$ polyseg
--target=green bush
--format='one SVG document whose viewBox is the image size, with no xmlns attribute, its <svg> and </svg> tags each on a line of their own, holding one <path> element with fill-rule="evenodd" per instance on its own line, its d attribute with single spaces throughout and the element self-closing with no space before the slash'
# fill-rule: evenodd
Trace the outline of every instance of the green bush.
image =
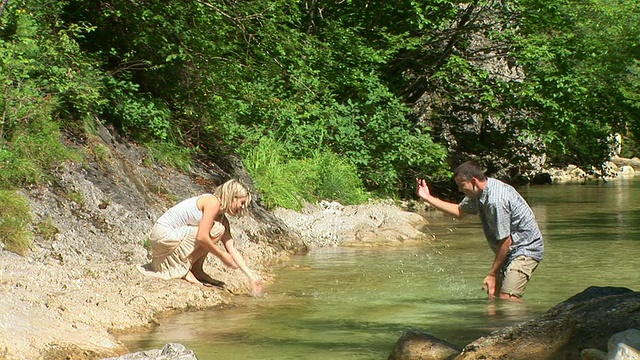
<svg viewBox="0 0 640 360">
<path fill-rule="evenodd" d="M 305 201 L 316 201 L 320 199 L 338 201 L 344 204 L 357 204 L 366 201 L 368 197 L 360 180 L 355 166 L 339 156 L 328 151 L 317 151 L 313 157 L 305 159 L 291 159 L 283 144 L 269 138 L 264 138 L 257 145 L 246 152 L 244 163 L 255 182 L 258 189 L 263 197 L 262 202 L 267 208 L 282 207 L 296 210 L 300 210 Z"/>
<path fill-rule="evenodd" d="M 265 207 L 269 209 L 277 207 L 281 207 L 298 210 L 302 207 L 304 199 L 311 199 L 311 194 L 308 188 L 302 187 L 306 180 L 310 180 L 309 176 L 303 172 L 297 173 L 297 170 L 304 170 L 304 166 L 295 169 L 290 163 L 284 146 L 269 138 L 263 138 L 258 145 L 248 150 L 245 155 L 244 162 L 247 169 L 254 181 L 258 190 L 262 196 L 262 202 Z"/>
<path fill-rule="evenodd" d="M 326 200 L 337 201 L 345 205 L 359 204 L 365 202 L 368 198 L 368 194 L 364 191 L 364 187 L 362 182 L 358 175 L 356 166 L 334 153 L 330 152 L 317 152 L 311 160 L 312 170 L 317 181 L 315 184 L 314 193 L 318 198 Z"/>
<path fill-rule="evenodd" d="M 622 150 L 620 156 L 626 158 L 631 158 L 640 156 L 640 147 L 637 142 L 635 138 L 631 136 L 628 136 L 623 138 L 622 146 Z"/>
<path fill-rule="evenodd" d="M 50 169 L 68 159 L 79 159 L 78 155 L 62 144 L 59 123 L 64 123 L 70 129 L 75 119 L 88 116 L 99 102 L 97 89 L 92 87 L 100 76 L 79 52 L 77 45 L 73 39 L 89 29 L 79 26 L 72 26 L 65 30 L 60 30 L 52 35 L 40 27 L 44 24 L 38 21 L 42 11 L 51 11 L 49 4 L 40 9 L 35 2 L 26 4 L 9 2 L 6 15 L 0 19 L 0 84 L 4 90 L 0 102 L 0 187 L 9 188 L 42 181 Z M 35 6 L 27 11 L 23 6 Z"/>
<path fill-rule="evenodd" d="M 0 213 L 0 241 L 4 242 L 5 249 L 24 256 L 32 246 L 32 234 L 27 228 L 31 221 L 32 217 L 27 201 L 21 195 L 14 191 L 0 190 L 0 209 L 3 209 Z"/>
<path fill-rule="evenodd" d="M 106 86 L 106 97 L 110 100 L 102 109 L 102 114 L 112 122 L 119 124 L 121 128 L 124 132 L 132 134 L 136 138 L 165 140 L 169 137 L 171 130 L 171 113 L 167 106 L 161 101 L 155 100 L 150 96 L 140 93 L 139 86 L 131 82 L 123 80 L 118 81 L 113 78 L 108 78 Z"/>
</svg>

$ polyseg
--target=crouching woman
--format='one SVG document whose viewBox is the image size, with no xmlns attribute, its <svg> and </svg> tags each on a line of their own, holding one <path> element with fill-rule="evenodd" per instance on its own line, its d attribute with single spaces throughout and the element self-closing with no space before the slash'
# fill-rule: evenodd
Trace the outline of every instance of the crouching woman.
<svg viewBox="0 0 640 360">
<path fill-rule="evenodd" d="M 193 284 L 209 286 L 224 284 L 205 273 L 202 267 L 209 252 L 216 256 L 228 267 L 241 270 L 248 278 L 253 292 L 260 293 L 262 285 L 260 277 L 249 268 L 235 246 L 231 235 L 229 222 L 226 215 L 236 216 L 244 213 L 251 201 L 251 194 L 245 186 L 236 180 L 230 180 L 216 188 L 213 194 L 204 194 L 184 200 L 166 211 L 156 222 L 149 235 L 152 255 L 150 269 L 156 276 L 166 279 L 181 278 Z M 224 250 L 217 244 L 221 241 L 224 246 Z"/>
</svg>

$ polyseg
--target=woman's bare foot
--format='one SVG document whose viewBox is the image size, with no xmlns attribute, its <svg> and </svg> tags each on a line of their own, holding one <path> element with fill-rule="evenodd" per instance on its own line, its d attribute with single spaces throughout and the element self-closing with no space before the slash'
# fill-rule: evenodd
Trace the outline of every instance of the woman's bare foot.
<svg viewBox="0 0 640 360">
<path fill-rule="evenodd" d="M 220 287 L 224 287 L 226 284 L 223 282 L 215 279 L 210 276 L 203 271 L 197 272 L 199 271 L 194 271 L 193 273 L 195 278 L 206 286 L 209 285 Z"/>
<path fill-rule="evenodd" d="M 227 284 L 224 283 L 224 281 L 217 280 L 206 274 L 204 272 L 202 276 L 197 276 L 198 280 L 200 280 L 203 284 L 207 285 L 208 284 L 214 286 L 221 287 L 225 287 Z"/>
<path fill-rule="evenodd" d="M 195 285 L 203 285 L 194 275 L 190 270 L 183 278 L 186 281 Z"/>
</svg>

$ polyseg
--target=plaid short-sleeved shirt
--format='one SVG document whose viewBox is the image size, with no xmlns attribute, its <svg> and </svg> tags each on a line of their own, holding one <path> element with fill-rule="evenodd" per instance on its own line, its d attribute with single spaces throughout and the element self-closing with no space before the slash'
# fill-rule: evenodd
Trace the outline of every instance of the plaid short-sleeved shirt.
<svg viewBox="0 0 640 360">
<path fill-rule="evenodd" d="M 478 199 L 473 199 L 465 197 L 459 205 L 461 211 L 471 214 L 479 214 L 482 222 L 485 236 L 491 248 L 496 252 L 500 241 L 511 235 L 512 240 L 507 263 L 521 255 L 528 256 L 538 261 L 542 261 L 544 249 L 543 240 L 533 212 L 522 196 L 511 186 L 496 179 L 488 178 L 486 186 Z"/>
</svg>

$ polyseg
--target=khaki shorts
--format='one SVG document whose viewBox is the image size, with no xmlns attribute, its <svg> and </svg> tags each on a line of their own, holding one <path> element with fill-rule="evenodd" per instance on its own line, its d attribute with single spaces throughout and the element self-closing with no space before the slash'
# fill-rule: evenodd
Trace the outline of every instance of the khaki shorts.
<svg viewBox="0 0 640 360">
<path fill-rule="evenodd" d="M 518 256 L 510 263 L 504 272 L 500 292 L 519 297 L 523 296 L 526 286 L 532 274 L 538 266 L 539 262 L 531 257 L 525 256 Z"/>
</svg>

